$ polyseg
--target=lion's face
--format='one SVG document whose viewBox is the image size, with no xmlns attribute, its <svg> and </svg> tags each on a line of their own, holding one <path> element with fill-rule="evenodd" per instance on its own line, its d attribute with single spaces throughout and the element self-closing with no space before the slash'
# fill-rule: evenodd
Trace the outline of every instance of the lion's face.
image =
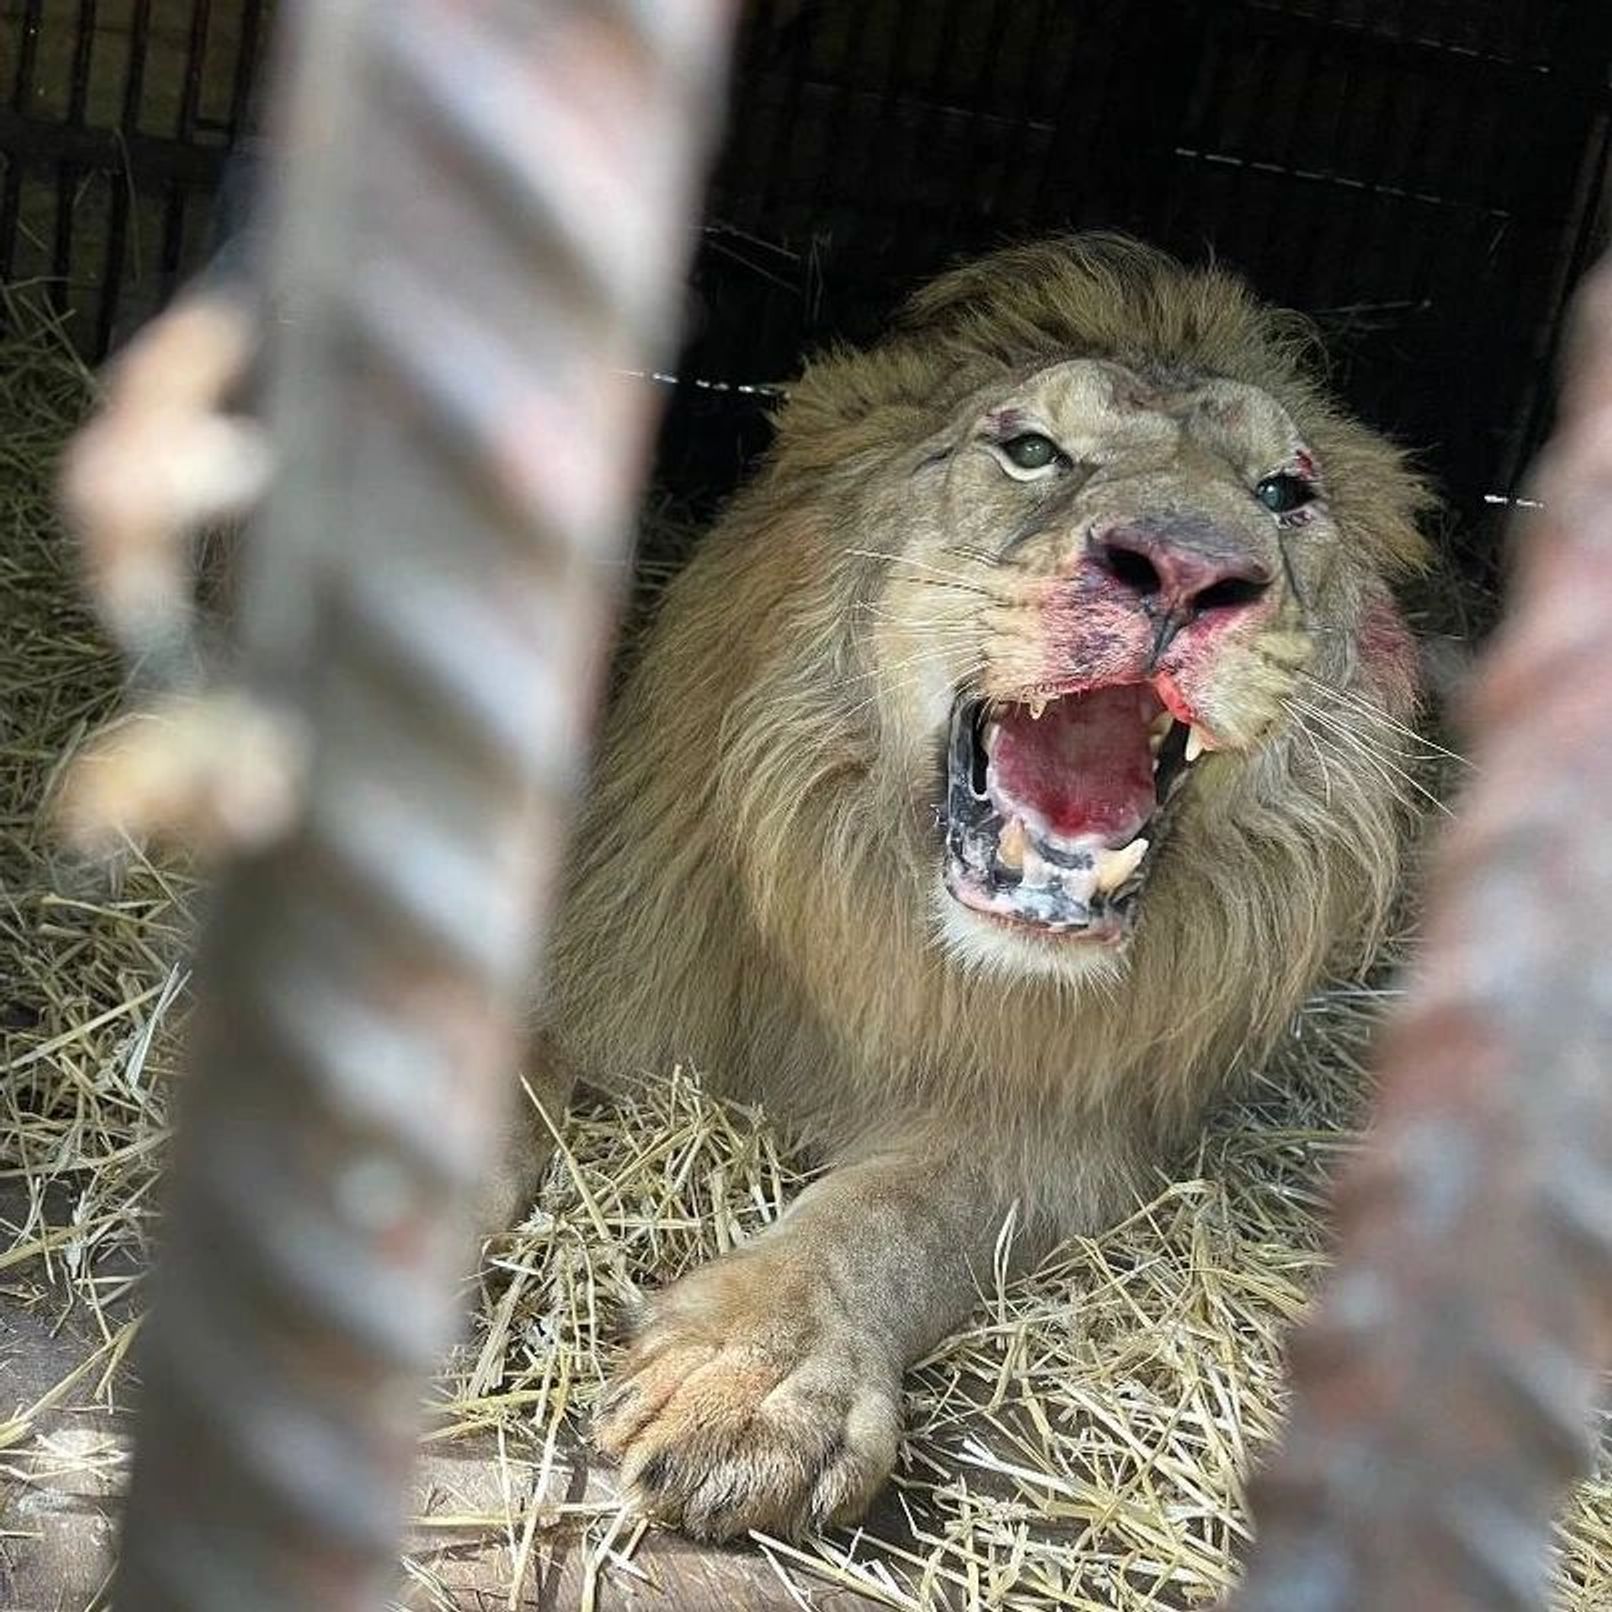
<svg viewBox="0 0 1612 1612">
<path fill-rule="evenodd" d="M 1145 900 L 1150 875 L 1205 770 L 1243 767 L 1286 726 L 1285 701 L 1316 646 L 1310 624 L 1322 618 L 1335 626 L 1354 608 L 1349 565 L 1329 516 L 1326 471 L 1281 405 L 1251 385 L 1187 375 L 1142 375 L 1108 361 L 1077 359 L 978 395 L 900 469 L 899 526 L 872 608 L 883 678 L 881 727 L 932 790 L 936 757 L 943 757 L 944 795 L 935 837 L 942 922 L 954 951 L 1033 971 L 1079 972 L 1100 958 L 1111 963 Z"/>
</svg>

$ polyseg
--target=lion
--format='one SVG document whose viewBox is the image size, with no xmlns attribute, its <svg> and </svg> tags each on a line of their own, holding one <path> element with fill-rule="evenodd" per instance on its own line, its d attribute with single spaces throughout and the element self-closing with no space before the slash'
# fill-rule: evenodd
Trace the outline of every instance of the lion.
<svg viewBox="0 0 1612 1612">
<path fill-rule="evenodd" d="M 1297 316 L 1261 306 L 1239 279 L 1116 236 L 1067 236 L 1009 248 L 946 274 L 911 299 L 876 345 L 823 355 L 789 389 L 766 460 L 668 589 L 604 728 L 552 946 L 544 1014 L 544 1103 L 561 1104 L 572 1080 L 694 1065 L 720 1094 L 761 1104 L 813 1150 L 826 1169 L 766 1231 L 655 1296 L 599 1411 L 595 1437 L 644 1511 L 701 1538 L 800 1530 L 858 1516 L 897 1460 L 903 1370 L 964 1318 L 991 1276 L 1006 1226 L 1018 1261 L 1121 1218 L 1328 972 L 1367 964 L 1400 892 L 1409 808 L 1380 739 L 1414 722 L 1420 705 L 1415 642 L 1394 594 L 1428 559 L 1418 522 L 1431 496 L 1402 451 L 1341 411 L 1315 376 L 1313 336 Z"/>
</svg>

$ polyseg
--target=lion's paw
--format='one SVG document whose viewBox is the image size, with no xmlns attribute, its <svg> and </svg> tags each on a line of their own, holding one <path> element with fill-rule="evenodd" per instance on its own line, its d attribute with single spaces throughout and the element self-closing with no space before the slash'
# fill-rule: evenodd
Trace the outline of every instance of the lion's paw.
<svg viewBox="0 0 1612 1612">
<path fill-rule="evenodd" d="M 858 1516 L 892 1470 L 900 1439 L 899 1370 L 864 1342 L 834 1304 L 757 1290 L 764 1282 L 734 1282 L 725 1262 L 678 1283 L 660 1300 L 606 1395 L 594 1436 L 602 1450 L 620 1461 L 623 1484 L 641 1511 L 701 1539 L 725 1539 L 754 1528 L 785 1535 Z"/>
</svg>

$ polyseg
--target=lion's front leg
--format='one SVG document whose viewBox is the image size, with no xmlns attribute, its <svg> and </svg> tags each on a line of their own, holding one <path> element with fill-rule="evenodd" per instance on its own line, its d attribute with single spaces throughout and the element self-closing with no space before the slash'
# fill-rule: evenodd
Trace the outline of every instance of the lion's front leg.
<svg viewBox="0 0 1612 1612">
<path fill-rule="evenodd" d="M 842 1167 L 812 1186 L 777 1224 L 751 1244 L 679 1281 L 657 1297 L 605 1401 L 596 1439 L 621 1464 L 623 1481 L 643 1510 L 703 1538 L 725 1538 L 752 1528 L 787 1534 L 860 1514 L 893 1467 L 901 1435 L 900 1388 L 904 1368 L 966 1314 L 989 1271 L 999 1215 L 988 1194 L 936 1161 L 889 1156 Z"/>
</svg>

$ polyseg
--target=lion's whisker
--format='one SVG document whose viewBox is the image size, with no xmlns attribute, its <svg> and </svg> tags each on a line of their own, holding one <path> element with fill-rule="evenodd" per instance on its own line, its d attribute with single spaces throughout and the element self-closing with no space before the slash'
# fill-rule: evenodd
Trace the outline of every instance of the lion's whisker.
<svg viewBox="0 0 1612 1612">
<path fill-rule="evenodd" d="M 1369 740 L 1376 752 L 1384 756 L 1393 755 L 1409 760 L 1428 759 L 1423 752 L 1399 746 L 1374 733 L 1370 733 L 1355 723 L 1370 724 L 1367 711 L 1355 709 L 1341 703 L 1339 709 L 1332 710 L 1294 695 L 1293 699 L 1301 706 L 1321 719 L 1354 733 L 1363 740 Z M 1403 736 L 1400 730 L 1393 729 L 1395 739 Z"/>
<path fill-rule="evenodd" d="M 953 571 L 897 553 L 882 554 L 877 551 L 852 549 L 846 552 L 854 556 L 874 560 L 887 565 L 902 566 L 950 581 L 973 585 L 972 580 L 961 572 Z"/>
<path fill-rule="evenodd" d="M 1418 746 L 1422 752 L 1448 760 L 1469 769 L 1473 765 L 1468 758 L 1439 744 L 1401 722 L 1352 691 L 1329 682 L 1325 679 L 1300 669 L 1299 676 L 1360 716 L 1403 737 Z"/>
<path fill-rule="evenodd" d="M 1304 714 L 1330 732 L 1385 764 L 1391 754 L 1402 754 L 1398 750 L 1388 746 L 1374 735 L 1350 722 L 1346 713 L 1330 710 L 1293 694 L 1287 701 L 1290 709 Z"/>
<path fill-rule="evenodd" d="M 865 669 L 825 685 L 825 690 L 831 692 L 921 664 L 940 661 L 948 651 L 949 646 L 939 645 L 923 649 L 899 661 Z"/>
<path fill-rule="evenodd" d="M 904 566 L 920 575 L 903 579 L 914 582 L 933 579 L 947 586 L 1004 602 L 999 594 L 976 579 L 898 554 L 882 554 L 876 551 L 853 549 L 846 551 L 853 556 L 875 560 L 893 566 Z"/>
<path fill-rule="evenodd" d="M 1351 725 L 1347 718 L 1351 716 L 1361 719 L 1366 713 L 1351 710 L 1347 707 L 1338 711 L 1329 711 L 1324 707 L 1305 701 L 1300 696 L 1293 696 L 1298 703 L 1317 717 L 1355 734 L 1363 741 L 1369 741 L 1375 752 L 1384 757 L 1392 755 L 1408 760 L 1428 760 L 1425 752 L 1399 747 L 1374 734 L 1369 734 Z M 1400 736 L 1398 730 L 1394 730 L 1396 738 Z"/>
<path fill-rule="evenodd" d="M 1322 777 L 1325 798 L 1328 805 L 1332 805 L 1332 784 L 1331 775 L 1324 756 L 1315 736 L 1308 726 L 1297 713 L 1289 713 L 1295 715 L 1295 727 L 1308 743 L 1315 758 Z"/>
<path fill-rule="evenodd" d="M 1346 751 L 1333 739 L 1323 733 L 1316 733 L 1295 712 L 1294 717 L 1296 725 L 1316 748 L 1318 757 L 1330 757 L 1345 774 L 1362 764 L 1362 759 Z M 1394 779 L 1373 762 L 1366 760 L 1363 764 L 1402 806 L 1411 806 L 1410 798 Z"/>
<path fill-rule="evenodd" d="M 1296 715 L 1307 715 L 1312 721 L 1317 722 L 1340 743 L 1344 745 L 1354 758 L 1368 766 L 1404 801 L 1404 796 L 1392 781 L 1397 779 L 1445 815 L 1453 815 L 1445 803 L 1403 768 L 1399 767 L 1364 735 L 1336 719 L 1332 713 L 1327 713 L 1294 697 L 1289 698 L 1289 710 Z"/>
<path fill-rule="evenodd" d="M 915 673 L 909 677 L 899 680 L 889 688 L 879 688 L 856 704 L 847 708 L 841 715 L 847 717 L 857 715 L 887 695 L 892 697 L 918 689 L 921 684 L 921 674 Z M 970 680 L 985 668 L 985 661 L 981 659 L 962 670 L 955 680 L 958 689 L 966 689 Z M 897 670 L 900 668 L 888 668 L 885 670 Z"/>
<path fill-rule="evenodd" d="M 914 633 L 943 633 L 957 635 L 978 633 L 978 626 L 974 621 L 949 619 L 937 617 L 913 619 L 883 611 L 874 605 L 863 603 L 854 607 L 857 611 L 885 624 L 901 628 Z"/>
</svg>

